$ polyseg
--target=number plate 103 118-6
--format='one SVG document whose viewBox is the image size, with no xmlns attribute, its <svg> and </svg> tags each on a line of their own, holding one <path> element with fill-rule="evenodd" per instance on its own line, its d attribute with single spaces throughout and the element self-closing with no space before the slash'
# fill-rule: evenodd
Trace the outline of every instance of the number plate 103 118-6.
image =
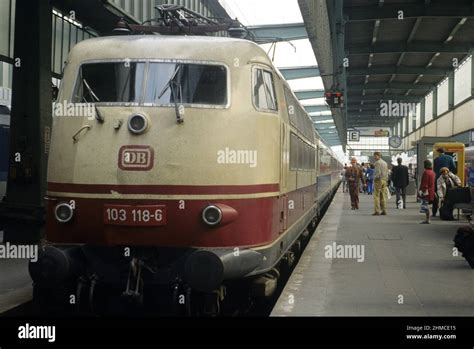
<svg viewBox="0 0 474 349">
<path fill-rule="evenodd" d="M 104 224 L 126 226 L 161 226 L 166 225 L 166 205 L 140 205 L 136 206 L 126 205 L 104 205 L 103 212 L 103 218 Z"/>
</svg>

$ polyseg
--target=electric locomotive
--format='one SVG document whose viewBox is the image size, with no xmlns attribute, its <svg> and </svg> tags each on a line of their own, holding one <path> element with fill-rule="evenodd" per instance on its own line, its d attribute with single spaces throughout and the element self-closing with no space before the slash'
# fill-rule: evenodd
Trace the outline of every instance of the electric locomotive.
<svg viewBox="0 0 474 349">
<path fill-rule="evenodd" d="M 339 182 L 340 164 L 315 131 L 311 120 L 265 52 L 253 42 L 239 39 L 193 36 L 136 35 L 94 38 L 77 44 L 70 52 L 54 112 L 47 182 L 47 240 L 42 248 L 39 262 L 30 264 L 30 273 L 34 281 L 35 298 L 46 297 L 55 292 L 65 297 L 72 294 L 94 303 L 94 290 L 111 286 L 120 291 L 121 296 L 141 302 L 147 298 L 147 287 L 157 286 L 170 289 L 175 298 L 181 293 L 202 295 L 205 302 L 218 303 L 225 297 L 227 284 L 240 281 L 253 283 L 268 276 L 292 250 L 293 246 L 312 230 Z M 269 295 L 268 283 L 264 282 L 263 295 Z"/>
</svg>

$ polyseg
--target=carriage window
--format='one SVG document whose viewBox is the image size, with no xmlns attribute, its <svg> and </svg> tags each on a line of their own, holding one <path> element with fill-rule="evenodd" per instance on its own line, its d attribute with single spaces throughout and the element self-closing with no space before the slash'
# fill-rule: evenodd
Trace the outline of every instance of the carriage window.
<svg viewBox="0 0 474 349">
<path fill-rule="evenodd" d="M 138 103 L 140 100 L 143 83 L 145 63 L 125 62 L 108 62 L 104 63 L 96 63 L 84 64 L 81 66 L 78 79 L 72 100 L 73 103 L 119 102 L 134 102 Z"/>
<path fill-rule="evenodd" d="M 254 70 L 253 85 L 254 83 L 253 92 L 254 103 L 256 108 L 261 110 L 276 111 L 277 107 L 275 91 L 272 74 L 267 71 L 262 69 L 256 68 Z"/>
<path fill-rule="evenodd" d="M 225 66 L 213 65 L 177 63 L 160 63 L 150 62 L 147 76 L 145 76 L 147 62 L 102 62 L 85 64 L 81 66 L 72 102 L 77 103 L 89 102 L 94 103 L 107 102 L 124 103 L 151 103 L 161 105 L 165 105 L 177 103 L 184 104 L 221 105 L 227 105 L 227 72 Z"/>
</svg>

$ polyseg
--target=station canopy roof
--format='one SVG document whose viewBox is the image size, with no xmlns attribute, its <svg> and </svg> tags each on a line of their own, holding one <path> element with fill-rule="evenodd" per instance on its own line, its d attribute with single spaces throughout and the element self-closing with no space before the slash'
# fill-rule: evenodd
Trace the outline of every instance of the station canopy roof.
<svg viewBox="0 0 474 349">
<path fill-rule="evenodd" d="M 344 48 L 349 61 L 349 66 L 346 70 L 347 78 L 347 94 L 346 98 L 348 127 L 367 126 L 393 126 L 398 120 L 394 118 L 381 118 L 380 113 L 380 102 L 389 100 L 409 103 L 418 102 L 451 73 L 472 52 L 474 41 L 474 7 L 472 1 L 400 0 L 343 0 L 343 14 L 345 22 L 344 39 Z"/>
</svg>

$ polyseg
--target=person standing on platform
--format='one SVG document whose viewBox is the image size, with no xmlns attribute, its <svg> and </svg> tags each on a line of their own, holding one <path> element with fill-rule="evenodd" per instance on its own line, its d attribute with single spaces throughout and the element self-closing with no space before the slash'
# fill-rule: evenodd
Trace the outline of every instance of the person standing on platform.
<svg viewBox="0 0 474 349">
<path fill-rule="evenodd" d="M 420 211 L 426 214 L 426 220 L 420 223 L 424 224 L 430 224 L 430 212 L 429 205 L 434 202 L 435 196 L 435 188 L 434 184 L 435 180 L 435 174 L 432 169 L 432 163 L 428 160 L 424 160 L 424 171 L 422 175 L 419 191 L 419 196 L 422 201 Z"/>
<path fill-rule="evenodd" d="M 342 187 L 343 193 L 347 192 L 347 182 L 346 173 L 348 166 L 347 168 L 347 164 L 344 164 L 344 167 L 342 171 L 341 170 L 342 183 Z"/>
<path fill-rule="evenodd" d="M 395 188 L 396 194 L 396 204 L 398 209 L 406 209 L 406 188 L 409 183 L 409 176 L 408 167 L 402 164 L 402 158 L 397 158 L 397 166 L 392 167 L 392 176 L 391 176 L 393 184 Z"/>
<path fill-rule="evenodd" d="M 369 166 L 366 172 L 367 189 L 367 193 L 368 195 L 372 195 L 373 194 L 374 186 L 374 166 L 373 164 L 369 164 Z"/>
<path fill-rule="evenodd" d="M 387 163 L 383 160 L 380 152 L 375 152 L 374 155 L 375 160 L 374 167 L 375 172 L 374 173 L 374 211 L 373 216 L 383 215 L 387 215 L 386 209 L 387 193 L 388 189 L 387 185 L 388 179 L 388 167 Z"/>
<path fill-rule="evenodd" d="M 445 167 L 449 169 L 449 171 L 455 174 L 457 173 L 456 167 L 453 158 L 445 153 L 445 148 L 438 148 L 437 151 L 440 155 L 433 161 L 433 167 L 435 175 L 435 186 L 437 185 L 437 181 L 441 175 L 441 169 Z M 435 193 L 435 198 L 433 202 L 433 216 L 436 216 L 438 210 L 439 204 L 439 199 Z"/>
<path fill-rule="evenodd" d="M 365 178 L 366 172 L 366 166 L 364 162 L 362 162 L 360 168 L 362 172 L 362 177 L 364 178 L 361 178 L 361 186 L 359 190 L 360 193 L 362 193 L 366 191 L 366 186 L 364 184 L 363 179 Z"/>
<path fill-rule="evenodd" d="M 363 175 L 363 174 L 357 162 L 356 158 L 351 158 L 351 167 L 348 167 L 346 171 L 346 178 L 348 183 L 350 196 L 351 200 L 351 210 L 355 210 L 359 209 L 359 187 L 361 180 L 365 185 L 365 181 Z"/>
</svg>

